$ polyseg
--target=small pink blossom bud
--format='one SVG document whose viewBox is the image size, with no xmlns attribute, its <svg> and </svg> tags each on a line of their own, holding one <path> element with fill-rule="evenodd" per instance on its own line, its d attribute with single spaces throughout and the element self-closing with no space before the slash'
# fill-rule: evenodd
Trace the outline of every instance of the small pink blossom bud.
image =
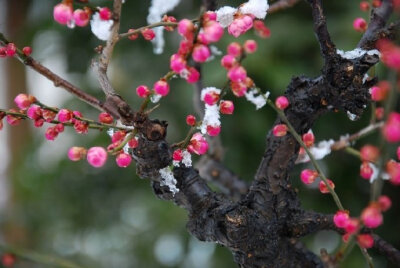
<svg viewBox="0 0 400 268">
<path fill-rule="evenodd" d="M 208 11 L 204 13 L 203 16 L 203 20 L 206 21 L 216 21 L 217 19 L 217 14 L 215 12 L 211 11 Z"/>
<path fill-rule="evenodd" d="M 203 100 L 206 104 L 211 105 L 213 105 L 217 103 L 219 99 L 219 94 L 214 91 L 211 91 L 209 92 L 204 95 L 204 99 Z"/>
<path fill-rule="evenodd" d="M 335 225 L 340 228 L 344 228 L 348 223 L 349 219 L 349 215 L 347 211 L 345 211 L 339 210 L 339 212 L 338 210 L 334 216 L 333 220 Z"/>
<path fill-rule="evenodd" d="M 59 132 L 54 128 L 56 127 L 50 127 L 46 130 L 45 135 L 45 137 L 46 139 L 51 141 L 56 140 L 54 139 L 58 136 Z"/>
<path fill-rule="evenodd" d="M 265 26 L 264 22 L 260 20 L 255 20 L 253 23 L 256 34 L 262 38 L 269 38 L 271 34 L 271 32 L 269 28 Z"/>
<path fill-rule="evenodd" d="M 315 141 L 315 137 L 313 133 L 311 132 L 307 132 L 309 133 L 306 133 L 302 135 L 302 139 L 304 143 L 307 147 L 311 147 L 313 146 Z"/>
<path fill-rule="evenodd" d="M 9 114 L 9 115 L 6 116 L 6 120 L 9 125 L 14 126 L 18 125 L 20 123 L 21 119 L 20 117 L 14 116 Z M 15 109 L 10 109 L 9 111 L 14 113 L 19 112 Z"/>
<path fill-rule="evenodd" d="M 186 19 L 182 19 L 178 24 L 178 33 L 187 39 L 192 39 L 194 34 L 194 25 L 190 20 Z"/>
<path fill-rule="evenodd" d="M 170 67 L 174 72 L 179 73 L 186 68 L 186 61 L 182 55 L 178 54 L 173 54 L 170 59 Z"/>
<path fill-rule="evenodd" d="M 379 208 L 382 209 L 380 210 L 384 212 L 386 211 L 391 207 L 392 203 L 389 197 L 385 195 L 383 195 L 378 198 L 378 202 Z"/>
<path fill-rule="evenodd" d="M 201 155 L 206 153 L 208 149 L 208 145 L 207 141 L 202 134 L 197 132 L 193 135 L 187 148 L 189 152 Z"/>
<path fill-rule="evenodd" d="M 84 134 L 88 133 L 89 124 L 87 122 L 79 121 L 81 120 L 76 120 L 74 124 L 74 128 L 77 133 L 80 134 Z"/>
<path fill-rule="evenodd" d="M 103 112 L 99 114 L 98 118 L 99 122 L 107 124 L 112 124 L 113 122 L 113 117 L 109 114 L 105 112 Z"/>
<path fill-rule="evenodd" d="M 367 144 L 368 145 L 364 145 L 360 150 L 360 157 L 363 162 L 367 161 L 370 162 L 376 162 L 378 159 L 380 155 L 379 149 L 375 146 Z"/>
<path fill-rule="evenodd" d="M 274 125 L 273 132 L 272 130 L 274 136 L 277 137 L 281 137 L 286 135 L 288 130 L 287 126 L 284 124 L 279 124 L 275 126 Z"/>
<path fill-rule="evenodd" d="M 370 162 L 363 162 L 360 167 L 360 176 L 365 179 L 369 180 L 372 176 L 373 174 L 373 170 L 369 163 Z"/>
<path fill-rule="evenodd" d="M 178 54 L 183 55 L 187 55 L 190 51 L 191 53 L 192 45 L 193 47 L 193 42 L 191 40 L 187 40 L 185 39 L 181 41 L 179 46 L 178 53 Z"/>
<path fill-rule="evenodd" d="M 162 19 L 163 22 L 175 22 L 173 23 L 177 22 L 177 19 L 175 17 L 171 16 L 164 15 Z M 173 31 L 175 28 L 175 26 L 164 26 L 164 29 L 167 31 Z"/>
<path fill-rule="evenodd" d="M 362 211 L 361 215 L 361 219 L 366 227 L 371 228 L 376 228 L 383 223 L 383 217 L 380 210 L 379 206 L 378 206 L 375 204 L 371 204 Z"/>
<path fill-rule="evenodd" d="M 353 27 L 356 31 L 361 32 L 365 32 L 367 28 L 367 26 L 368 26 L 366 21 L 362 18 L 356 18 L 353 22 Z"/>
<path fill-rule="evenodd" d="M 208 125 L 206 131 L 207 129 L 207 134 L 210 136 L 215 136 L 219 135 L 219 134 L 221 130 L 221 126 L 214 126 Z"/>
<path fill-rule="evenodd" d="M 382 101 L 386 99 L 390 90 L 390 84 L 386 81 L 382 81 L 375 86 L 374 86 L 370 89 L 371 99 L 374 101 Z"/>
<path fill-rule="evenodd" d="M 217 42 L 220 40 L 224 33 L 224 30 L 222 26 L 216 21 L 209 21 L 205 23 L 203 27 L 203 32 L 204 38 L 208 44 L 209 43 Z"/>
<path fill-rule="evenodd" d="M 3 58 L 7 56 L 6 49 L 7 51 L 6 47 L 0 47 L 0 58 Z"/>
<path fill-rule="evenodd" d="M 139 34 L 138 33 L 134 33 L 134 34 L 129 35 L 128 38 L 129 39 L 133 41 L 137 39 L 139 36 Z M 136 30 L 134 29 L 130 29 L 129 28 L 128 33 L 134 32 Z"/>
<path fill-rule="evenodd" d="M 239 36 L 247 31 L 252 28 L 253 24 L 253 20 L 251 16 L 246 15 L 235 19 L 234 20 L 228 27 L 228 33 L 234 36 L 234 37 L 238 37 Z"/>
<path fill-rule="evenodd" d="M 145 85 L 140 85 L 136 88 L 136 92 L 139 97 L 144 98 L 148 97 L 149 96 L 151 92 L 147 86 Z"/>
<path fill-rule="evenodd" d="M 256 52 L 258 45 L 257 47 L 257 42 L 254 40 L 248 40 L 244 43 L 243 47 L 246 53 L 250 54 Z"/>
<path fill-rule="evenodd" d="M 20 109 L 24 110 L 28 108 L 32 103 L 32 98 L 31 98 L 26 94 L 19 94 L 15 97 L 14 101 L 18 107 Z"/>
<path fill-rule="evenodd" d="M 14 43 L 8 43 L 6 47 L 6 55 L 9 57 L 13 57 L 16 53 L 17 48 L 16 47 Z"/>
<path fill-rule="evenodd" d="M 42 109 L 42 116 L 46 122 L 49 122 L 55 119 L 56 115 L 56 113 L 50 110 L 44 109 Z"/>
<path fill-rule="evenodd" d="M 118 166 L 124 168 L 129 166 L 132 160 L 132 158 L 129 154 L 125 153 L 119 153 L 116 158 L 116 162 Z"/>
<path fill-rule="evenodd" d="M 112 16 L 111 10 L 107 7 L 102 7 L 104 8 L 100 8 L 99 12 L 100 18 L 101 20 L 105 20 L 106 21 L 111 19 L 111 14 Z"/>
<path fill-rule="evenodd" d="M 31 119 L 33 120 L 37 120 L 41 118 L 42 116 L 42 112 L 41 108 L 37 105 L 32 105 L 28 108 L 27 112 L 27 116 Z"/>
<path fill-rule="evenodd" d="M 247 90 L 247 87 L 245 83 L 241 82 L 231 82 L 230 85 L 232 91 L 235 96 L 240 97 L 244 96 Z"/>
<path fill-rule="evenodd" d="M 68 24 L 71 20 L 73 16 L 73 9 L 71 5 L 61 3 L 54 6 L 53 10 L 53 14 L 54 20 L 60 24 L 64 25 Z"/>
<path fill-rule="evenodd" d="M 236 58 L 233 56 L 228 54 L 228 55 L 223 56 L 221 60 L 221 66 L 225 68 L 225 69 L 229 69 L 236 65 L 237 63 Z"/>
<path fill-rule="evenodd" d="M 39 119 L 34 120 L 34 125 L 37 129 L 38 128 L 42 127 L 45 121 L 45 120 L 41 118 Z"/>
<path fill-rule="evenodd" d="M 125 131 L 118 131 L 114 132 L 114 133 L 111 138 L 112 142 L 112 143 L 116 143 L 120 142 L 124 139 L 126 135 Z"/>
<path fill-rule="evenodd" d="M 242 82 L 246 80 L 247 74 L 246 70 L 241 66 L 235 66 L 228 70 L 228 72 L 227 75 L 230 80 L 234 82 Z"/>
<path fill-rule="evenodd" d="M 329 189 L 325 183 L 325 182 L 321 180 L 319 184 L 319 188 L 321 193 L 326 194 L 330 193 L 329 190 Z M 329 179 L 327 179 L 328 184 L 330 187 L 330 188 L 334 189 L 335 187 L 334 183 Z"/>
<path fill-rule="evenodd" d="M 25 46 L 27 47 L 23 47 L 22 52 L 23 52 L 26 57 L 27 55 L 27 57 L 31 55 L 32 51 L 32 48 L 29 46 Z"/>
<path fill-rule="evenodd" d="M 129 139 L 128 146 L 133 149 L 138 147 L 139 143 L 138 139 L 135 137 L 133 138 L 130 140 Z"/>
<path fill-rule="evenodd" d="M 220 102 L 220 107 L 219 105 L 220 111 L 223 114 L 233 114 L 234 109 L 234 105 L 232 101 L 226 100 L 224 100 Z"/>
<path fill-rule="evenodd" d="M 306 169 L 302 171 L 300 175 L 301 181 L 305 184 L 310 184 L 314 182 L 315 180 L 319 175 L 317 171 L 309 169 Z"/>
<path fill-rule="evenodd" d="M 369 234 L 359 234 L 357 237 L 357 241 L 359 244 L 361 248 L 367 248 L 365 249 L 372 248 L 374 244 L 374 242 L 373 237 Z"/>
<path fill-rule="evenodd" d="M 146 29 L 141 30 L 141 33 L 144 39 L 148 41 L 150 41 L 154 39 L 155 37 L 155 33 L 152 29 L 148 28 L 144 28 Z"/>
<path fill-rule="evenodd" d="M 368 1 L 361 1 L 360 4 L 360 9 L 361 11 L 365 11 L 365 12 L 369 10 L 370 6 L 370 5 Z"/>
<path fill-rule="evenodd" d="M 205 62 L 211 55 L 211 53 L 208 47 L 208 46 L 201 44 L 196 44 L 193 49 L 192 56 L 193 60 L 200 63 Z"/>
<path fill-rule="evenodd" d="M 186 78 L 185 78 L 188 83 L 195 83 L 199 80 L 200 76 L 200 74 L 197 70 L 197 69 L 193 67 L 189 67 L 187 68 L 188 74 Z"/>
<path fill-rule="evenodd" d="M 93 147 L 89 149 L 87 153 L 87 159 L 88 163 L 94 167 L 98 168 L 104 165 L 107 159 L 107 154 L 106 150 L 102 147 Z"/>
<path fill-rule="evenodd" d="M 78 161 L 86 157 L 86 152 L 87 152 L 85 148 L 81 147 L 71 147 L 68 152 L 68 158 L 72 161 Z"/>
<path fill-rule="evenodd" d="M 173 152 L 173 156 L 172 156 L 174 161 L 178 161 L 178 162 L 182 160 L 183 158 L 183 154 L 181 149 L 178 149 Z"/>
<path fill-rule="evenodd" d="M 73 114 L 70 110 L 66 109 L 61 109 L 60 111 L 59 109 L 58 116 L 58 121 L 61 121 L 59 122 L 64 123 L 71 122 L 72 118 L 73 118 Z"/>
<path fill-rule="evenodd" d="M 276 99 L 275 104 L 278 109 L 282 110 L 286 109 L 289 105 L 289 103 L 288 99 L 284 96 L 281 96 Z"/>
<path fill-rule="evenodd" d="M 162 96 L 164 96 L 168 95 L 170 89 L 168 83 L 163 79 L 160 80 L 156 82 L 155 83 L 153 87 L 154 87 L 154 91 L 158 94 Z"/>
<path fill-rule="evenodd" d="M 391 112 L 389 115 L 387 120 L 383 127 L 382 131 L 384 136 L 387 141 L 392 143 L 399 142 L 400 140 L 400 113 L 395 112 Z"/>
<path fill-rule="evenodd" d="M 358 219 L 354 218 L 350 218 L 347 222 L 346 226 L 344 228 L 347 233 L 352 234 L 358 231 L 359 227 L 360 227 L 360 223 Z"/>
<path fill-rule="evenodd" d="M 342 240 L 344 243 L 348 243 L 350 237 L 350 233 L 347 233 L 342 236 Z"/>
<path fill-rule="evenodd" d="M 375 111 L 375 115 L 377 119 L 378 120 L 382 120 L 384 116 L 384 108 L 382 107 L 377 107 Z"/>
<path fill-rule="evenodd" d="M 389 174 L 390 178 L 390 182 L 394 184 L 395 185 L 400 185 L 400 163 L 397 162 L 393 160 L 391 160 L 387 162 L 386 167 L 386 172 Z"/>
<path fill-rule="evenodd" d="M 188 115 L 186 118 L 186 124 L 190 126 L 194 126 L 196 123 L 196 117 L 192 115 Z"/>
<path fill-rule="evenodd" d="M 73 14 L 73 17 L 76 25 L 80 27 L 84 27 L 84 26 L 88 25 L 89 21 L 89 16 L 88 12 L 85 11 L 81 9 L 76 9 Z"/>
<path fill-rule="evenodd" d="M 14 266 L 17 259 L 15 255 L 11 253 L 4 253 L 1 258 L 1 263 L 3 267 L 9 268 Z"/>
<path fill-rule="evenodd" d="M 234 57 L 239 57 L 241 55 L 242 51 L 241 45 L 240 44 L 236 42 L 233 42 L 228 45 L 227 50 L 228 55 L 230 55 Z"/>
<path fill-rule="evenodd" d="M 57 133 L 62 133 L 64 130 L 64 125 L 61 123 L 59 123 L 54 126 L 55 131 L 59 132 Z"/>
<path fill-rule="evenodd" d="M 372 6 L 375 8 L 380 7 L 382 4 L 382 0 L 372 0 Z"/>
</svg>

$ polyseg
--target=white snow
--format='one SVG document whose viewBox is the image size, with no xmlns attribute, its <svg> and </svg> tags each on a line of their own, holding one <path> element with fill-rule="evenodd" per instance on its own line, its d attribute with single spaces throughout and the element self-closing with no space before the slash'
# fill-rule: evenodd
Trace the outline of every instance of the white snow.
<svg viewBox="0 0 400 268">
<path fill-rule="evenodd" d="M 207 88 L 203 88 L 201 92 L 201 100 L 204 101 L 204 99 L 205 95 L 211 92 L 214 92 L 219 95 L 221 92 L 221 90 L 217 88 L 213 87 L 205 87 Z"/>
<path fill-rule="evenodd" d="M 162 95 L 157 94 L 153 94 L 152 96 L 151 94 L 150 101 L 153 103 L 158 103 L 162 97 Z"/>
<path fill-rule="evenodd" d="M 331 140 L 319 142 L 317 146 L 314 145 L 313 147 L 309 148 L 310 151 L 316 160 L 323 159 L 323 158 L 331 153 L 331 147 L 335 142 L 332 138 Z M 304 155 L 300 156 L 299 157 L 296 162 L 299 163 L 304 163 L 310 161 L 310 159 L 306 152 Z"/>
<path fill-rule="evenodd" d="M 251 14 L 255 16 L 255 17 L 259 19 L 263 19 L 266 17 L 267 11 L 269 7 L 268 2 L 267 0 L 249 0 L 247 3 L 243 4 L 240 8 L 240 12 L 244 14 Z"/>
<path fill-rule="evenodd" d="M 365 54 L 370 55 L 376 55 L 379 57 L 380 57 L 380 53 L 377 49 L 369 50 L 365 50 L 358 48 L 355 49 L 350 51 L 345 51 L 337 49 L 337 54 L 339 54 L 342 58 L 349 59 L 353 59 L 358 58 L 365 55 Z"/>
<path fill-rule="evenodd" d="M 159 172 L 161 176 L 162 179 L 160 183 L 161 186 L 165 186 L 169 187 L 169 189 L 173 194 L 174 196 L 178 191 L 179 193 L 179 189 L 176 186 L 177 181 L 176 180 L 169 166 L 159 170 Z"/>
<path fill-rule="evenodd" d="M 182 152 L 182 156 L 183 156 L 182 162 L 186 167 L 190 167 L 192 166 L 192 162 L 191 155 L 187 150 L 183 150 Z"/>
<path fill-rule="evenodd" d="M 266 105 L 266 100 L 268 99 L 270 92 L 266 92 L 264 95 L 262 94 L 255 96 L 259 92 L 255 89 L 254 89 L 245 93 L 245 96 L 247 100 L 251 102 L 255 105 L 257 110 L 261 108 Z"/>
<path fill-rule="evenodd" d="M 163 15 L 172 10 L 179 4 L 180 0 L 152 0 L 151 5 L 149 9 L 149 13 L 147 17 L 147 21 L 150 25 L 151 24 L 162 21 L 161 20 Z M 154 50 L 153 50 L 155 54 L 161 54 L 163 51 L 165 42 L 163 36 L 164 27 L 155 27 L 157 28 L 153 28 L 153 29 L 155 33 L 155 38 L 151 41 L 153 44 Z"/>
<path fill-rule="evenodd" d="M 217 16 L 217 20 L 220 24 L 224 28 L 229 26 L 233 21 L 234 19 L 234 15 L 237 11 L 237 9 L 229 6 L 226 6 L 222 7 L 216 11 Z"/>
<path fill-rule="evenodd" d="M 349 111 L 347 111 L 347 117 L 352 121 L 356 121 L 358 118 L 358 116 L 354 114 L 353 114 Z"/>
<path fill-rule="evenodd" d="M 91 30 L 96 37 L 101 40 L 106 41 L 109 39 L 111 32 L 111 28 L 113 24 L 113 20 L 102 20 L 98 12 L 96 12 L 92 17 L 91 22 L 90 20 Z"/>
<path fill-rule="evenodd" d="M 217 127 L 221 125 L 220 119 L 219 108 L 217 104 L 211 105 L 205 104 L 205 114 L 203 119 L 202 124 L 199 128 L 200 129 L 202 134 L 205 134 L 207 131 L 207 126 L 210 126 Z"/>
<path fill-rule="evenodd" d="M 377 179 L 379 174 L 379 169 L 372 163 L 368 163 L 368 164 L 373 171 L 372 175 L 370 179 L 370 183 L 374 183 L 372 182 Z M 382 177 L 383 179 L 383 176 Z"/>
</svg>

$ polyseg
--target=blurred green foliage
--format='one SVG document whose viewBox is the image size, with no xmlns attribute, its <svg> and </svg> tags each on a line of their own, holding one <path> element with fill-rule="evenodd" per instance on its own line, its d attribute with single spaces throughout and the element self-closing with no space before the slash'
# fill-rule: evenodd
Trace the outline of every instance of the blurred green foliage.
<svg viewBox="0 0 400 268">
<path fill-rule="evenodd" d="M 154 196 L 147 180 L 141 180 L 135 174 L 134 165 L 126 169 L 117 168 L 111 156 L 106 166 L 96 170 L 83 161 L 78 163 L 70 162 L 66 156 L 66 148 L 75 145 L 89 147 L 95 145 L 106 146 L 110 140 L 106 134 L 93 131 L 88 136 L 74 135 L 74 130 L 68 130 L 54 142 L 46 141 L 41 133 L 36 133 L 17 169 L 12 172 L 14 193 L 12 210 L 2 217 L 2 222 L 10 222 L 20 228 L 25 237 L 24 244 L 19 245 L 44 253 L 61 256 L 88 267 L 234 267 L 231 254 L 221 246 L 197 242 L 185 229 L 186 212 L 172 203 L 159 200 Z M 308 5 L 303 1 L 291 9 L 267 16 L 266 23 L 272 33 L 271 38 L 264 40 L 256 37 L 252 31 L 239 38 L 239 42 L 253 38 L 259 42 L 259 52 L 246 58 L 244 64 L 249 74 L 261 89 L 271 91 L 272 98 L 282 94 L 293 76 L 299 75 L 318 76 L 323 63 L 312 29 L 312 19 Z M 89 93 L 102 98 L 102 92 L 89 73 L 91 60 L 96 56 L 94 48 L 103 43 L 90 33 L 90 27 L 69 29 L 54 22 L 52 18 L 52 7 L 59 2 L 54 0 L 26 1 L 29 6 L 24 28 L 20 35 L 25 44 L 40 43 L 39 37 L 46 33 L 57 36 L 58 43 L 49 43 L 47 47 L 33 47 L 34 51 L 42 51 L 40 60 L 56 56 L 45 52 L 55 46 L 67 60 L 67 69 L 76 83 Z M 223 117 L 221 138 L 226 149 L 225 162 L 227 166 L 246 180 L 251 182 L 265 147 L 265 136 L 276 116 L 268 106 L 256 111 L 254 106 L 243 99 L 235 99 L 235 115 Z M 139 84 L 151 85 L 168 71 L 170 55 L 176 50 L 180 38 L 176 32 L 171 33 L 165 32 L 166 46 L 163 55 L 153 55 L 151 44 L 140 38 L 136 41 L 122 40 L 117 45 L 110 69 L 110 75 L 116 90 L 135 108 L 141 103 L 134 91 Z M 335 181 L 337 191 L 345 206 L 356 216 L 368 204 L 370 184 L 359 177 L 359 160 L 342 152 L 335 152 L 321 162 L 327 175 Z M 193 112 L 192 99 L 193 88 L 181 79 L 171 80 L 171 93 L 151 117 L 169 121 L 168 141 L 175 142 L 182 139 L 188 129 L 184 122 L 185 115 Z M 368 15 L 358 10 L 358 1 L 337 0 L 333 1 L 324 1 L 329 29 L 338 48 L 346 50 L 353 49 L 360 37 L 351 27 L 353 18 Z M 317 121 L 313 130 L 318 140 L 337 139 L 342 135 L 355 132 L 368 124 L 370 111 L 357 122 L 350 121 L 343 112 L 327 114 Z M 332 214 L 336 209 L 330 196 L 321 194 L 315 189 L 305 187 L 299 181 L 299 171 L 308 165 L 297 165 L 292 174 L 294 187 L 298 188 L 300 197 L 305 208 Z M 398 189 L 388 184 L 384 188 L 384 192 L 393 199 L 393 208 L 385 214 L 385 225 L 376 231 L 399 248 L 400 242 L 399 226 L 400 222 Z M 128 1 L 123 6 L 121 31 L 145 25 L 149 1 Z M 318 254 L 321 247 L 325 247 L 331 252 L 339 246 L 340 237 L 335 233 L 326 232 L 313 235 L 304 239 L 308 246 Z M 203 65 L 204 85 L 222 87 L 226 79 L 226 71 L 220 68 L 218 59 Z M 193 18 L 198 15 L 200 1 L 182 1 L 177 9 L 170 13 L 180 19 L 185 17 Z M 65 100 L 63 107 L 79 110 L 95 118 L 96 114 L 90 107 L 73 99 Z M 367 267 L 359 251 L 356 247 L 342 267 Z M 356 143 L 355 148 L 369 142 L 377 143 L 378 135 L 371 135 Z M 216 46 L 224 52 L 227 44 L 233 41 L 233 37 L 227 35 Z M 378 267 L 387 267 L 386 261 L 371 251 Z M 219 6 L 227 4 L 235 7 L 241 1 L 220 1 Z M 90 1 L 97 5 L 110 5 L 113 1 Z M 41 267 L 41 265 L 21 263 L 21 267 Z M 384 69 L 378 64 L 377 72 L 385 77 Z M 60 90 L 54 88 L 54 95 Z"/>
</svg>

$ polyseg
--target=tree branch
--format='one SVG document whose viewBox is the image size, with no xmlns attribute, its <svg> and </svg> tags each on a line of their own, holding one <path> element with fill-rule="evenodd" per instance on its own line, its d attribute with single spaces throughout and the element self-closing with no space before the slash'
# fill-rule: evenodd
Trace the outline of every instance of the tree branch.
<svg viewBox="0 0 400 268">
<path fill-rule="evenodd" d="M 276 2 L 272 4 L 271 4 L 267 12 L 269 13 L 267 14 L 271 14 L 285 9 L 290 8 L 297 4 L 300 1 L 298 0 L 281 0 Z"/>
</svg>

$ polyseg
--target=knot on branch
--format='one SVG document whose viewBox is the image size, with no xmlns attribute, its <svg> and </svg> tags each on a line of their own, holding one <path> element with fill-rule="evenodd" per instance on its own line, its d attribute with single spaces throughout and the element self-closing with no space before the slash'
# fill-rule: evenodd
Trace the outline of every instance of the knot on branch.
<svg viewBox="0 0 400 268">
<path fill-rule="evenodd" d="M 134 113 L 130 107 L 122 98 L 122 97 L 116 94 L 112 94 L 114 95 L 107 95 L 105 103 L 103 105 L 103 109 L 109 113 L 115 118 L 119 118 L 124 125 L 133 125 L 133 119 Z"/>
</svg>

